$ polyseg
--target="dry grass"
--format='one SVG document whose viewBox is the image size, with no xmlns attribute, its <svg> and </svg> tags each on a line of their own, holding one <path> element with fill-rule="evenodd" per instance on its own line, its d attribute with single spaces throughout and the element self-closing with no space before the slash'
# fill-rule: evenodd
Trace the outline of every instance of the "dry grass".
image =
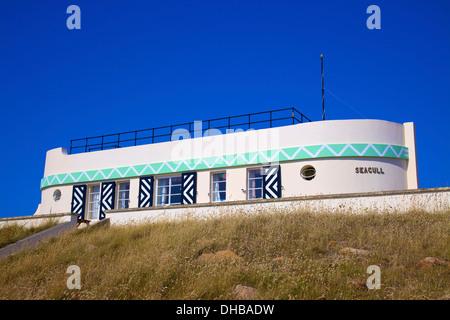
<svg viewBox="0 0 450 320">
<path fill-rule="evenodd" d="M 425 257 L 434 256 L 450 260 L 450 212 L 428 214 L 416 211 L 405 214 L 366 214 L 362 215 L 314 214 L 306 212 L 264 212 L 251 216 L 239 216 L 203 221 L 168 222 L 133 226 L 79 230 L 47 243 L 32 251 L 22 252 L 0 261 L 0 299 L 232 299 L 232 291 L 238 284 L 257 288 L 260 299 L 441 299 L 450 294 L 450 268 L 439 265 L 424 269 L 416 264 Z M 367 280 L 366 268 L 371 265 L 381 266 L 381 290 L 369 290 L 361 284 Z M 67 267 L 74 264 L 81 268 L 81 290 L 70 290 L 66 288 Z M 205 253 L 214 253 L 222 250 L 231 250 L 243 259 L 198 259 Z M 338 252 L 345 247 L 369 250 L 369 255 L 353 255 Z"/>
<path fill-rule="evenodd" d="M 57 225 L 58 223 L 56 219 L 47 219 L 46 222 L 34 227 L 25 227 L 16 223 L 8 224 L 0 227 L 0 248 L 4 247 L 10 244 L 18 241 L 32 235 Z"/>
</svg>

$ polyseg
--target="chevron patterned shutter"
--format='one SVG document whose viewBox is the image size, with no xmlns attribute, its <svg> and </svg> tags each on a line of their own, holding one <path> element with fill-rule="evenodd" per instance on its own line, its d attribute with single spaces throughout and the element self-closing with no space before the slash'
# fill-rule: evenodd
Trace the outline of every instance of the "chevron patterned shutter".
<svg viewBox="0 0 450 320">
<path fill-rule="evenodd" d="M 141 207 L 151 207 L 153 204 L 153 189 L 154 177 L 152 176 L 145 176 L 147 177 L 142 177 L 140 178 L 139 191 L 139 201 L 138 206 Z"/>
<path fill-rule="evenodd" d="M 84 219 L 85 208 L 86 192 L 86 185 L 77 185 L 73 186 L 73 191 L 71 207 L 71 212 L 77 214 L 78 214 L 78 219 Z"/>
<path fill-rule="evenodd" d="M 115 185 L 117 184 L 114 181 L 110 182 L 103 182 L 101 185 L 100 205 L 99 216 L 99 220 L 103 220 L 106 216 L 105 211 L 114 209 L 115 189 Z"/>
<path fill-rule="evenodd" d="M 275 165 L 273 166 L 267 166 L 263 167 L 263 199 L 276 198 L 281 198 L 281 169 L 280 165 Z"/>
<path fill-rule="evenodd" d="M 182 173 L 182 204 L 195 204 L 196 202 L 197 176 L 197 172 L 185 172 L 187 173 Z"/>
</svg>

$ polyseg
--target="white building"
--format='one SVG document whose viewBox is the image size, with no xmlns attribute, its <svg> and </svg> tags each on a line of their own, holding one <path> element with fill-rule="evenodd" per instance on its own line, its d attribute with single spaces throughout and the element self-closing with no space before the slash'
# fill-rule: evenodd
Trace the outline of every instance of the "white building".
<svg viewBox="0 0 450 320">
<path fill-rule="evenodd" d="M 274 127 L 276 119 L 270 113 L 270 128 L 241 131 L 223 134 L 216 129 L 195 131 L 196 123 L 186 129 L 171 127 L 172 138 L 184 137 L 180 140 L 145 144 L 150 137 L 140 138 L 141 131 L 75 140 L 84 143 L 83 147 L 71 146 L 86 152 L 68 154 L 67 149 L 59 148 L 48 150 L 46 158 L 44 176 L 41 182 L 42 198 L 36 214 L 76 213 L 85 220 L 105 219 L 107 210 L 159 206 L 175 206 L 183 204 L 241 201 L 265 198 L 294 197 L 305 195 L 334 194 L 414 189 L 418 189 L 418 181 L 414 123 L 402 124 L 379 120 L 345 120 L 305 122 Z M 296 110 L 292 109 L 292 119 L 297 120 Z M 152 141 L 159 136 L 152 130 Z M 185 139 L 194 132 L 194 139 Z M 249 117 L 249 123 L 259 123 L 253 120 Z M 127 143 L 134 146 L 121 147 Z M 308 118 L 299 113 L 302 119 Z"/>
</svg>

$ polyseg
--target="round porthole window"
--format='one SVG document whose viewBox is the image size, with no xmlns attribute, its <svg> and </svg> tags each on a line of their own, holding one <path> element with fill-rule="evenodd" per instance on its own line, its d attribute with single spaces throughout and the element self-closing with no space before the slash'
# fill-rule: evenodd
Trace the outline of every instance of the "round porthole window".
<svg viewBox="0 0 450 320">
<path fill-rule="evenodd" d="M 58 188 L 57 190 L 55 190 L 53 194 L 53 198 L 55 202 L 60 200 L 61 196 L 61 192 Z"/>
<path fill-rule="evenodd" d="M 316 174 L 316 170 L 313 166 L 309 165 L 302 167 L 300 174 L 303 179 L 308 180 L 308 181 L 313 179 L 314 178 Z"/>
</svg>

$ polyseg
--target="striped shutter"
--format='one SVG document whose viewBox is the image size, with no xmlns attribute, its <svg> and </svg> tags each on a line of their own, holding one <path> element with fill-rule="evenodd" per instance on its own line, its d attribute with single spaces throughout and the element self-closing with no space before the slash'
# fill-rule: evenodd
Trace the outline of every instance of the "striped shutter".
<svg viewBox="0 0 450 320">
<path fill-rule="evenodd" d="M 139 197 L 138 206 L 141 207 L 151 207 L 153 204 L 153 189 L 154 177 L 152 176 L 145 176 L 147 177 L 142 177 L 140 178 L 139 191 Z"/>
<path fill-rule="evenodd" d="M 196 202 L 197 177 L 197 173 L 195 172 L 185 172 L 187 173 L 182 173 L 182 204 L 195 204 Z"/>
<path fill-rule="evenodd" d="M 99 216 L 99 220 L 103 220 L 106 216 L 105 211 L 114 209 L 115 189 L 115 185 L 117 184 L 114 181 L 110 182 L 103 182 L 101 185 L 100 205 Z"/>
<path fill-rule="evenodd" d="M 276 165 L 272 166 L 267 166 L 263 167 L 263 199 L 276 198 L 281 198 L 281 169 L 280 165 Z"/>
<path fill-rule="evenodd" d="M 73 191 L 71 207 L 71 212 L 77 214 L 78 214 L 78 219 L 84 219 L 85 210 L 86 190 L 86 185 L 74 185 L 73 187 Z"/>
</svg>

